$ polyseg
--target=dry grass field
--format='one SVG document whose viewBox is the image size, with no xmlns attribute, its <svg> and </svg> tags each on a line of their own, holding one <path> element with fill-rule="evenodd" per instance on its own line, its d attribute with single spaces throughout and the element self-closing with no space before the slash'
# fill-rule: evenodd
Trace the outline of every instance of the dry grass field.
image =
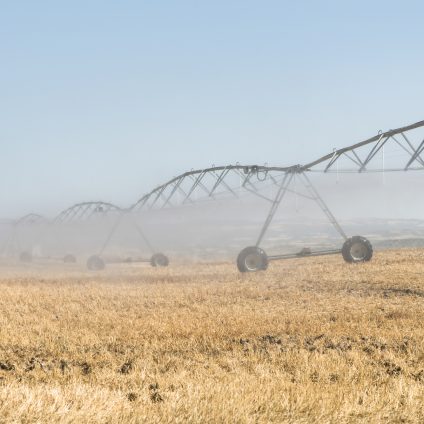
<svg viewBox="0 0 424 424">
<path fill-rule="evenodd" d="M 153 269 L 143 266 L 111 266 L 106 273 L 87 273 L 84 269 L 32 266 L 26 269 L 9 266 L 0 269 L 0 422 L 47 423 L 222 423 L 267 423 L 271 422 L 314 423 L 386 422 L 401 423 L 423 423 L 424 417 L 424 250 L 402 250 L 377 253 L 370 264 L 346 265 L 339 256 L 295 260 L 272 263 L 266 273 L 240 275 L 233 264 L 172 265 L 167 269 Z"/>
</svg>

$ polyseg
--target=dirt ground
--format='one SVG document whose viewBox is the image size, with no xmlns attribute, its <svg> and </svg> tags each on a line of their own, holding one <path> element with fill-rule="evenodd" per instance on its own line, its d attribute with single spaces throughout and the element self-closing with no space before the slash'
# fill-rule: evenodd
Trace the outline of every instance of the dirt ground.
<svg viewBox="0 0 424 424">
<path fill-rule="evenodd" d="M 185 265 L 171 264 L 167 269 L 154 269 L 144 265 L 113 265 L 103 272 L 87 272 L 81 266 L 37 265 L 0 267 L 0 422 L 47 423 L 188 423 L 267 423 L 272 422 L 311 423 L 339 423 L 364 422 L 423 423 L 424 418 L 424 249 L 378 252 L 370 264 L 348 265 L 338 256 L 273 262 L 267 272 L 240 275 L 232 263 Z"/>
</svg>

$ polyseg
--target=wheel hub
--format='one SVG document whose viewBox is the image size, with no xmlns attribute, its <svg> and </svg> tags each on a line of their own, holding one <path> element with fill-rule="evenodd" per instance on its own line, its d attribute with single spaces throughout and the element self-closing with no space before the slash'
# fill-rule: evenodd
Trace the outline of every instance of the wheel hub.
<svg viewBox="0 0 424 424">
<path fill-rule="evenodd" d="M 355 242 L 351 247 L 350 251 L 352 256 L 355 261 L 360 261 L 365 259 L 367 252 L 367 248 L 363 243 Z"/>
<path fill-rule="evenodd" d="M 246 268 L 250 271 L 255 271 L 261 268 L 262 264 L 262 259 L 260 255 L 256 253 L 251 253 L 246 256 L 245 261 Z"/>
</svg>

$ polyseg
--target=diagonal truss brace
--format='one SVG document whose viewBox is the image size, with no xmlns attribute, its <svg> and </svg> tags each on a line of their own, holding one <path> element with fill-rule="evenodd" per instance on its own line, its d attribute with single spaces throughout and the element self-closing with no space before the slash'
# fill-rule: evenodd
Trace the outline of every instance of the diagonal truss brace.
<svg viewBox="0 0 424 424">
<path fill-rule="evenodd" d="M 304 184 L 306 188 L 310 193 L 313 199 L 318 205 L 327 217 L 338 233 L 346 240 L 348 239 L 346 234 L 340 225 L 319 193 L 309 178 L 304 172 L 299 175 L 304 179 Z"/>
<path fill-rule="evenodd" d="M 276 212 L 288 190 L 290 184 L 294 176 L 295 173 L 287 172 L 284 177 L 282 181 L 279 189 L 271 206 L 270 210 L 261 230 L 256 243 L 256 246 L 259 246 L 266 232 L 274 217 Z"/>
<path fill-rule="evenodd" d="M 408 162 L 406 166 L 405 165 L 405 170 L 408 170 L 414 161 L 418 159 L 419 157 L 421 160 L 420 154 L 423 152 L 424 148 L 424 140 L 423 140 L 414 152 L 411 158 Z"/>
<path fill-rule="evenodd" d="M 259 246 L 263 239 L 283 199 L 288 192 L 296 192 L 289 188 L 295 175 L 300 175 L 300 180 L 311 196 L 302 196 L 314 201 L 315 201 L 327 217 L 332 225 L 345 241 L 348 239 L 346 234 L 313 184 L 304 171 L 299 169 L 299 170 L 286 173 L 283 179 L 269 211 L 266 219 L 261 229 L 260 233 L 256 242 L 256 246 Z"/>
<path fill-rule="evenodd" d="M 131 212 L 122 211 L 117 218 L 115 222 L 111 228 L 107 236 L 98 253 L 99 257 L 103 254 L 109 245 L 112 239 L 121 225 L 124 217 L 129 216 L 133 225 L 140 237 L 144 242 L 148 248 L 152 252 L 150 253 L 155 253 L 155 249 L 141 228 L 136 221 Z"/>
</svg>

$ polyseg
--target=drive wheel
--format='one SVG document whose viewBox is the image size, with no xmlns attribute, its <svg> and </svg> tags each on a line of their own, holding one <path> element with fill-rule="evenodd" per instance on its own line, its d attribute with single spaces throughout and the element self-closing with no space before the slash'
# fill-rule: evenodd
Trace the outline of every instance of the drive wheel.
<svg viewBox="0 0 424 424">
<path fill-rule="evenodd" d="M 100 257 L 96 255 L 92 255 L 87 261 L 87 268 L 90 270 L 102 270 L 105 268 L 105 264 L 104 260 Z"/>
<path fill-rule="evenodd" d="M 65 263 L 76 263 L 77 261 L 75 256 L 71 254 L 68 254 L 64 256 L 63 261 Z"/>
<path fill-rule="evenodd" d="M 354 236 L 346 240 L 342 248 L 342 255 L 345 261 L 349 263 L 354 263 L 370 261 L 373 255 L 373 249 L 371 244 L 367 238 L 360 236 Z"/>
<path fill-rule="evenodd" d="M 152 255 L 150 262 L 152 267 L 165 267 L 169 265 L 169 261 L 168 257 L 161 253 L 157 253 Z"/>
<path fill-rule="evenodd" d="M 264 250 L 258 247 L 254 246 L 250 246 L 242 250 L 239 254 L 237 260 L 237 266 L 240 272 L 254 272 L 262 270 L 266 270 L 268 266 L 268 257 Z"/>
</svg>

